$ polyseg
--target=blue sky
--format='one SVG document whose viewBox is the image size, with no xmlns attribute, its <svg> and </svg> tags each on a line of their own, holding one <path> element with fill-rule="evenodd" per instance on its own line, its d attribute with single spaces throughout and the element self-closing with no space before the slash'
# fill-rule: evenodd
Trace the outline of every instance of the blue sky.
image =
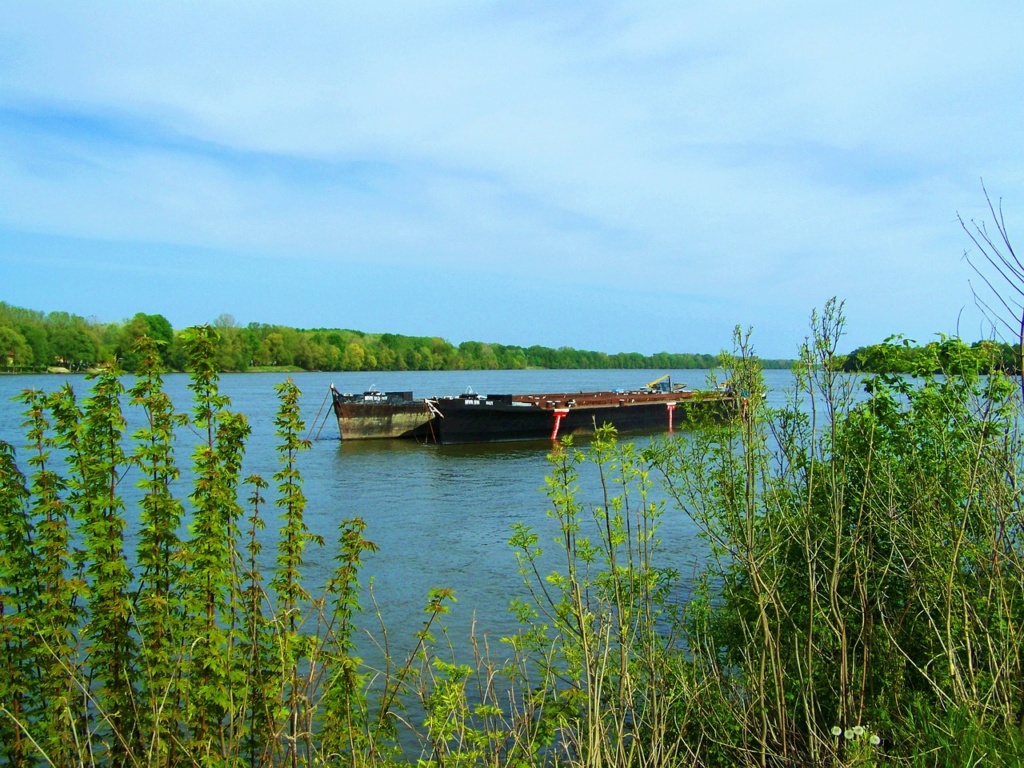
<svg viewBox="0 0 1024 768">
<path fill-rule="evenodd" d="M 617 351 L 718 351 L 729 346 L 733 326 L 753 326 L 755 349 L 769 357 L 794 357 L 812 310 L 834 295 L 847 302 L 846 351 L 898 332 L 923 343 L 941 332 L 977 339 L 991 332 L 973 303 L 964 251 L 972 245 L 956 219 L 988 218 L 980 180 L 1003 205 L 1012 236 L 1024 218 L 1024 4 L 1016 2 L 406 2 L 389 4 L 336 2 L 12 2 L 0 3 L 0 301 L 44 311 L 64 310 L 105 321 L 125 320 L 139 311 L 164 314 L 177 329 L 231 314 L 239 324 L 256 322 L 441 336 L 448 339 Z"/>
</svg>

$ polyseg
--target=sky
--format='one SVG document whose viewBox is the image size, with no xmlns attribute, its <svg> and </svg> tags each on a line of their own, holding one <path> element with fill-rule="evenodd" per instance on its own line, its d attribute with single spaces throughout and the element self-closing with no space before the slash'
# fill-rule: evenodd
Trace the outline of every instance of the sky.
<svg viewBox="0 0 1024 768">
<path fill-rule="evenodd" d="M 731 348 L 733 328 L 752 329 L 753 348 L 764 357 L 794 357 L 809 331 L 809 317 L 834 296 L 845 303 L 845 352 L 898 333 L 923 344 L 944 333 L 973 340 L 993 335 L 971 292 L 982 285 L 963 257 L 974 246 L 960 222 L 993 225 L 984 190 L 1002 210 L 1012 239 L 1024 214 L 1024 3 L 992 0 L 831 3 L 793 1 L 507 2 L 62 2 L 7 0 L 0 4 L 0 302 L 42 311 L 66 311 L 102 322 L 124 321 L 138 312 L 163 315 L 178 329 L 230 315 L 236 322 L 331 328 L 615 352 L 716 352 Z"/>
</svg>

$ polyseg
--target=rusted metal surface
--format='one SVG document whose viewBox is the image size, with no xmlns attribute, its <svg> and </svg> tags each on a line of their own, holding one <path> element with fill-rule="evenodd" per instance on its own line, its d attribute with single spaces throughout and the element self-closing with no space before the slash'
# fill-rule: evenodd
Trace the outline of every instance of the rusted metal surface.
<svg viewBox="0 0 1024 768">
<path fill-rule="evenodd" d="M 546 409 L 584 407 L 615 407 L 646 403 L 672 403 L 693 398 L 695 392 L 660 392 L 644 390 L 616 392 L 608 391 L 512 395 L 513 402 L 525 403 Z"/>
<path fill-rule="evenodd" d="M 342 440 L 417 438 L 429 433 L 429 421 L 433 415 L 424 401 L 414 399 L 411 392 L 379 392 L 373 391 L 356 394 L 342 394 L 332 387 L 333 406 Z"/>
</svg>

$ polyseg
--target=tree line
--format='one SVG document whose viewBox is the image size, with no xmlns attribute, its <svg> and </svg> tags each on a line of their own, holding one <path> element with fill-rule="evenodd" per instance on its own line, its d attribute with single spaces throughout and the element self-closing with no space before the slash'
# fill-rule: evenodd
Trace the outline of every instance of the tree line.
<svg viewBox="0 0 1024 768">
<path fill-rule="evenodd" d="M 717 366 L 718 355 L 662 352 L 652 355 L 629 352 L 612 354 L 562 347 L 557 349 L 536 345 L 526 347 L 469 340 L 456 345 L 436 336 L 412 336 L 389 333 L 370 333 L 348 329 L 303 329 L 253 322 L 241 327 L 230 315 L 221 315 L 213 323 L 216 365 L 220 371 L 240 372 L 271 367 L 304 370 L 345 371 L 547 369 L 708 369 Z M 104 323 L 63 312 L 44 313 L 0 303 L 0 370 L 11 372 L 39 372 L 56 367 L 79 371 L 116 363 L 124 371 L 137 372 L 141 361 L 135 347 L 142 336 L 156 340 L 164 369 L 184 372 L 188 365 L 182 331 L 175 331 L 165 316 L 139 312 L 127 321 Z M 762 367 L 788 367 L 790 360 L 761 360 Z"/>
</svg>

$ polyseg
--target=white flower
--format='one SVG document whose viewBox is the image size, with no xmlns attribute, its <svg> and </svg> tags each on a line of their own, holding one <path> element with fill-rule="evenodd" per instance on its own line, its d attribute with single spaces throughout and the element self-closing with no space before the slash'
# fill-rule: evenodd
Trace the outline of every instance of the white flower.
<svg viewBox="0 0 1024 768">
<path fill-rule="evenodd" d="M 855 735 L 853 729 L 846 729 L 843 735 L 846 740 L 850 740 L 854 739 Z"/>
<path fill-rule="evenodd" d="M 842 731 L 841 727 L 837 725 L 832 727 L 831 731 L 832 735 L 837 737 L 841 735 L 843 731 Z"/>
<path fill-rule="evenodd" d="M 881 739 L 877 734 L 872 734 L 869 739 L 870 745 L 876 746 L 880 745 Z"/>
<path fill-rule="evenodd" d="M 859 725 L 853 728 L 853 731 L 856 736 L 861 737 L 865 735 L 865 730 L 863 726 Z"/>
</svg>

